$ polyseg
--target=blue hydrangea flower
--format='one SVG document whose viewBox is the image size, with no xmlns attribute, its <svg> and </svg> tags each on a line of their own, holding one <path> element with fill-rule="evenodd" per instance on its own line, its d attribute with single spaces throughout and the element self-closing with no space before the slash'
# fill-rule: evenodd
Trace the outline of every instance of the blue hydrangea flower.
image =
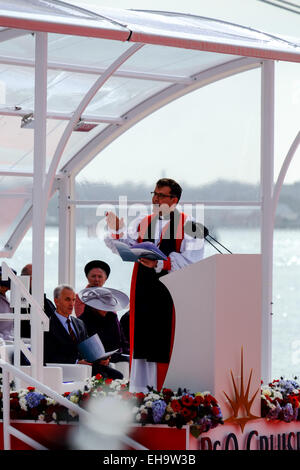
<svg viewBox="0 0 300 470">
<path fill-rule="evenodd" d="M 28 407 L 31 408 L 37 407 L 44 398 L 45 398 L 44 395 L 34 392 L 29 392 L 25 397 Z"/>
<path fill-rule="evenodd" d="M 154 401 L 152 405 L 152 409 L 153 419 L 154 423 L 158 423 L 161 421 L 166 409 L 166 404 L 164 400 L 156 400 L 158 401 Z"/>
<path fill-rule="evenodd" d="M 294 411 L 292 406 L 291 403 L 287 403 L 284 407 L 282 407 L 283 416 L 283 420 L 286 422 L 289 422 L 293 420 L 294 418 Z"/>
<path fill-rule="evenodd" d="M 199 425 L 199 429 L 200 433 L 206 432 L 213 427 L 215 427 L 212 422 L 212 421 L 208 416 L 204 416 L 204 417 L 197 420 L 197 428 Z"/>
<path fill-rule="evenodd" d="M 288 394 L 293 392 L 294 389 L 298 389 L 300 387 L 298 383 L 296 381 L 292 380 L 281 380 L 278 382 L 278 386 L 283 390 L 283 392 Z"/>
<path fill-rule="evenodd" d="M 279 414 L 281 410 L 281 408 L 279 404 L 277 402 L 276 407 L 275 407 L 269 410 L 266 417 L 268 418 L 266 419 L 274 420 L 278 419 Z"/>
</svg>

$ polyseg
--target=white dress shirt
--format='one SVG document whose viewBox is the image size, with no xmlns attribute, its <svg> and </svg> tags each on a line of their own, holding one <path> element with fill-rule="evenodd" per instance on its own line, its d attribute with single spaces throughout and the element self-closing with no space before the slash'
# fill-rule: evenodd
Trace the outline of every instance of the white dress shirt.
<svg viewBox="0 0 300 470">
<path fill-rule="evenodd" d="M 77 334 L 75 330 L 71 319 L 70 316 L 68 317 L 66 317 L 60 314 L 55 310 L 55 314 L 56 316 L 59 320 L 69 335 L 70 335 L 67 321 L 69 317 L 70 318 L 70 323 L 71 327 L 74 332 L 74 333 L 77 338 Z"/>
</svg>

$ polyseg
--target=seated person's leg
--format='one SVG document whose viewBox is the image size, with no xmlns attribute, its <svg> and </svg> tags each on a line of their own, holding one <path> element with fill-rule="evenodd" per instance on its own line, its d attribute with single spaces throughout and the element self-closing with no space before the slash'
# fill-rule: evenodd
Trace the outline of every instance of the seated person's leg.
<svg viewBox="0 0 300 470">
<path fill-rule="evenodd" d="M 111 355 L 110 362 L 113 363 L 124 362 L 128 362 L 129 364 L 129 355 L 123 354 L 118 352 Z"/>
<path fill-rule="evenodd" d="M 117 370 L 110 367 L 106 365 L 103 365 L 98 362 L 94 362 L 92 365 L 92 375 L 94 376 L 98 374 L 99 373 L 105 378 L 110 378 L 114 380 L 117 379 L 123 379 L 123 374 Z"/>
</svg>

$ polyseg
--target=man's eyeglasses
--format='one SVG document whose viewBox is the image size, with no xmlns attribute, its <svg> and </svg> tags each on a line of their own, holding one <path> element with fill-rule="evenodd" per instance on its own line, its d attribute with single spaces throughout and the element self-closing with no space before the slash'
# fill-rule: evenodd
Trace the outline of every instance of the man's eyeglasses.
<svg viewBox="0 0 300 470">
<path fill-rule="evenodd" d="M 167 195 L 162 193 L 158 193 L 154 191 L 152 193 L 151 191 L 152 198 L 155 197 L 157 197 L 159 199 L 168 198 L 166 197 L 172 198 L 176 197 L 175 196 L 171 194 Z"/>
</svg>

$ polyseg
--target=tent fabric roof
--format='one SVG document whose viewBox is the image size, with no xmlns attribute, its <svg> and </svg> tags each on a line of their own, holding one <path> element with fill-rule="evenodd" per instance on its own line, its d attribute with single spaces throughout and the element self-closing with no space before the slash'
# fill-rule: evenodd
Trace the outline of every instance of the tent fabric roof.
<svg viewBox="0 0 300 470">
<path fill-rule="evenodd" d="M 12 0 L 8 2 L 0 0 L 0 23 L 2 27 L 17 28 L 28 30 L 104 38 L 119 40 L 171 46 L 256 57 L 283 60 L 299 61 L 299 45 L 280 37 L 223 21 L 190 15 L 168 12 L 125 10 L 103 8 L 92 4 L 90 10 L 79 8 L 66 2 L 41 0 Z"/>
<path fill-rule="evenodd" d="M 111 70 L 99 89 L 91 98 L 73 129 L 62 154 L 57 168 L 58 172 L 65 168 L 82 168 L 85 153 L 102 149 L 115 132 L 115 138 L 128 128 L 129 116 L 133 115 L 132 122 L 136 122 L 154 110 L 171 100 L 197 88 L 197 80 L 204 75 L 216 80 L 225 75 L 223 70 L 236 67 L 236 72 L 259 65 L 262 59 L 281 60 L 300 62 L 300 39 L 276 37 L 263 32 L 217 20 L 176 13 L 109 9 L 91 5 L 89 10 L 77 7 L 69 3 L 53 0 L 0 0 L 0 179 L 1 183 L 0 198 L 14 208 L 7 214 L 5 203 L 0 206 L 0 250 L 30 207 L 33 181 L 35 50 L 35 32 L 48 32 L 48 70 L 46 172 L 50 168 L 57 146 L 74 114 L 97 80 Z M 131 53 L 133 46 L 138 43 L 142 46 Z M 81 132 L 87 123 L 90 132 Z"/>
</svg>

